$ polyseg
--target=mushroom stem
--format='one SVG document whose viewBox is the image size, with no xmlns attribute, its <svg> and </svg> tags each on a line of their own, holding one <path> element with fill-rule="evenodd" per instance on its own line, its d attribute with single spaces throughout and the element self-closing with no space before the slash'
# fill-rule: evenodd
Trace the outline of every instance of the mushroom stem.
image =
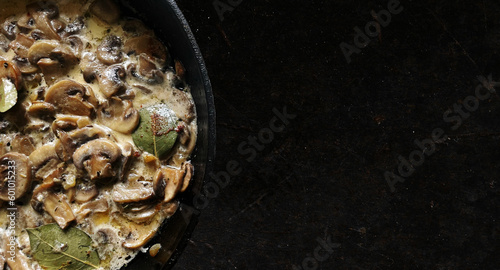
<svg viewBox="0 0 500 270">
<path fill-rule="evenodd" d="M 76 218 L 72 211 L 71 207 L 63 195 L 51 193 L 49 193 L 43 202 L 45 211 L 49 213 L 54 219 L 59 226 L 63 229 L 67 227 L 69 223 L 75 220 Z"/>
</svg>

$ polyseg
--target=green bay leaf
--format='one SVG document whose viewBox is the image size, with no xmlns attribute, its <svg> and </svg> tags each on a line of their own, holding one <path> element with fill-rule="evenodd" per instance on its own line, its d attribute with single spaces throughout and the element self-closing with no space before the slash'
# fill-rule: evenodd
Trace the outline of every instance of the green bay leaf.
<svg viewBox="0 0 500 270">
<path fill-rule="evenodd" d="M 175 143 L 178 135 L 175 129 L 177 126 L 178 119 L 174 112 L 165 104 L 161 103 L 148 107 L 144 108 L 139 111 L 140 117 L 140 122 L 138 127 L 132 135 L 133 140 L 136 145 L 143 150 L 155 155 L 159 158 L 164 157 L 171 149 Z"/>
<path fill-rule="evenodd" d="M 31 253 L 33 257 L 44 269 L 53 270 L 83 270 L 98 269 L 100 262 L 99 256 L 92 246 L 92 240 L 86 233 L 74 227 L 70 227 L 63 230 L 56 224 L 49 224 L 33 229 L 27 229 L 30 241 L 31 249 Z"/>
<path fill-rule="evenodd" d="M 17 90 L 15 86 L 10 80 L 6 78 L 2 78 L 0 82 L 0 112 L 5 112 L 11 108 L 17 103 L 18 95 Z"/>
</svg>

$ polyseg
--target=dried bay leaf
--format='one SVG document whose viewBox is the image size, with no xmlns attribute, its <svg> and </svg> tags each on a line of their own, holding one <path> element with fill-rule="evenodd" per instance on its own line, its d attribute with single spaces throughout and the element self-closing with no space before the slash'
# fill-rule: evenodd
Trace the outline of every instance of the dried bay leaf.
<svg viewBox="0 0 500 270">
<path fill-rule="evenodd" d="M 31 249 L 31 253 L 33 257 L 44 269 L 53 270 L 59 269 L 63 270 L 79 270 L 98 269 L 100 262 L 99 256 L 92 246 L 92 240 L 86 233 L 74 227 L 70 227 L 63 231 L 57 224 L 49 224 L 33 229 L 27 229 L 30 241 Z"/>
<path fill-rule="evenodd" d="M 143 150 L 155 155 L 156 157 L 161 158 L 171 150 L 175 143 L 178 135 L 175 130 L 177 126 L 178 119 L 174 112 L 165 104 L 161 103 L 159 104 L 141 109 L 139 113 L 140 115 L 140 122 L 138 127 L 132 135 L 133 140 L 136 145 Z"/>
</svg>

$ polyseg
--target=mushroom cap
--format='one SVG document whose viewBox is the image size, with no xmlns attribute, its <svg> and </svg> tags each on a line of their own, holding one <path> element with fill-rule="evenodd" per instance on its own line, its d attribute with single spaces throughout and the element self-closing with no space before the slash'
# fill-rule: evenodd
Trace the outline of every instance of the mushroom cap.
<svg viewBox="0 0 500 270">
<path fill-rule="evenodd" d="M 114 177 L 116 173 L 113 169 L 112 165 L 121 155 L 121 150 L 117 144 L 108 139 L 97 139 L 88 142 L 79 147 L 73 154 L 73 162 L 78 169 L 85 169 L 89 174 L 91 180 L 105 179 Z"/>
<path fill-rule="evenodd" d="M 60 45 L 59 41 L 53 40 L 38 40 L 29 48 L 28 55 L 28 59 L 32 64 L 36 64 L 41 58 L 49 58 L 52 51 Z"/>
<path fill-rule="evenodd" d="M 93 199 L 98 196 L 99 192 L 96 185 L 94 183 L 90 182 L 85 182 L 77 185 L 76 188 L 75 201 L 81 203 L 87 202 Z"/>
<path fill-rule="evenodd" d="M 18 57 L 17 56 L 13 58 L 13 61 L 19 69 L 23 74 L 32 74 L 38 71 L 39 70 L 37 66 L 29 62 L 30 61 L 26 58 Z"/>
<path fill-rule="evenodd" d="M 127 87 L 124 80 L 126 75 L 126 71 L 122 65 L 116 64 L 106 68 L 101 72 L 97 74 L 98 83 L 102 93 L 107 97 L 110 97 L 121 90 L 123 90 Z"/>
<path fill-rule="evenodd" d="M 16 200 L 22 197 L 31 187 L 32 178 L 30 161 L 26 155 L 15 152 L 9 152 L 0 157 L 0 200 L 7 201 L 12 199 Z"/>
<path fill-rule="evenodd" d="M 121 39 L 114 35 L 110 35 L 105 37 L 97 49 L 97 58 L 103 63 L 109 65 L 115 64 L 121 62 L 123 57 L 122 53 L 122 49 L 123 45 Z"/>
<path fill-rule="evenodd" d="M 102 104 L 101 108 L 97 112 L 97 116 L 100 122 L 105 125 L 114 130 L 126 134 L 130 134 L 137 126 L 139 122 L 139 114 L 137 110 L 133 107 L 133 103 L 129 100 L 122 100 L 118 98 L 110 98 L 107 102 Z"/>
<path fill-rule="evenodd" d="M 50 103 L 56 106 L 59 112 L 66 114 L 72 114 L 76 115 L 89 116 L 93 114 L 94 110 L 94 106 L 88 101 L 93 94 L 90 89 L 79 83 L 71 80 L 63 80 L 56 83 L 49 88 L 45 96 L 45 101 Z"/>
</svg>

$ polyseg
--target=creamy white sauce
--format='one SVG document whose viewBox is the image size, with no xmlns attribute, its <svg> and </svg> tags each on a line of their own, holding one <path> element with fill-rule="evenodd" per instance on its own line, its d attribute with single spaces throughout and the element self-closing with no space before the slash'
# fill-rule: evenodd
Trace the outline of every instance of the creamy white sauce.
<svg viewBox="0 0 500 270">
<path fill-rule="evenodd" d="M 138 251 L 122 247 L 122 243 L 127 236 L 122 233 L 123 229 L 136 224 L 116 214 L 121 211 L 116 203 L 111 198 L 112 186 L 100 188 L 98 198 L 106 198 L 110 208 L 108 214 L 92 213 L 82 222 L 76 226 L 88 233 L 94 241 L 99 237 L 98 232 L 102 230 L 108 230 L 118 235 L 106 245 L 96 245 L 102 261 L 101 269 L 117 269 L 134 258 Z M 173 86 L 174 75 L 172 71 L 166 71 L 164 83 L 154 85 L 149 85 L 127 75 L 126 82 L 135 92 L 135 97 L 132 102 L 134 107 L 138 110 L 145 107 L 164 102 L 182 119 L 187 115 L 186 103 L 176 103 L 172 93 L 177 90 Z M 110 33 L 120 37 L 124 44 L 131 35 L 124 32 L 120 24 L 110 26 L 92 15 L 85 19 L 85 27 L 79 35 L 88 51 L 84 51 L 84 54 L 94 53 L 104 37 Z M 98 125 L 107 131 L 123 152 L 125 152 L 128 144 L 132 145 L 136 156 L 131 166 L 131 172 L 144 177 L 146 181 L 151 181 L 155 171 L 145 165 L 143 159 L 149 154 L 141 151 L 135 146 L 131 135 L 118 132 L 106 127 L 94 119 L 94 125 Z M 16 225 L 16 233 L 19 247 L 29 245 L 28 237 L 25 228 L 53 222 L 52 218 L 47 213 L 39 214 L 28 205 L 19 206 L 19 212 L 22 216 Z M 162 165 L 180 168 L 181 164 L 187 160 L 196 143 L 197 128 L 196 117 L 187 126 L 191 134 L 190 144 L 186 145 L 177 144 L 174 149 L 171 158 L 161 161 Z M 92 1 L 81 1 L 59 0 L 58 5 L 61 20 L 68 24 L 87 10 Z M 17 18 L 21 15 L 26 13 L 26 1 L 1 1 L 0 10 L 0 23 L 11 17 Z M 106 102 L 107 98 L 101 91 L 97 82 L 85 83 L 82 72 L 78 64 L 68 72 L 67 77 L 80 83 L 89 85 L 100 103 Z M 35 131 L 29 134 L 33 140 L 35 148 L 39 148 L 52 140 L 48 134 L 53 131 Z M 4 235 L 8 226 L 6 202 L 0 202 L 0 237 Z M 48 87 L 43 79 L 41 85 L 26 89 L 29 93 L 25 101 L 28 107 L 31 103 L 30 96 L 40 87 Z M 138 61 L 135 55 L 128 56 L 124 54 L 123 64 L 127 66 Z M 10 50 L 5 53 L 0 51 L 2 59 L 11 60 L 16 54 Z M 74 213 L 81 211 L 82 203 L 71 203 L 71 207 Z M 154 220 L 164 220 L 169 214 L 160 212 Z M 145 93 L 138 87 L 133 85 L 144 85 L 153 92 Z M 188 86 L 186 92 L 182 92 L 194 106 Z M 12 138 L 14 134 L 6 134 L 6 139 L 2 136 L 1 143 Z M 4 246 L 0 245 L 0 256 L 5 256 Z M 34 261 L 34 269 L 39 268 Z"/>
</svg>

